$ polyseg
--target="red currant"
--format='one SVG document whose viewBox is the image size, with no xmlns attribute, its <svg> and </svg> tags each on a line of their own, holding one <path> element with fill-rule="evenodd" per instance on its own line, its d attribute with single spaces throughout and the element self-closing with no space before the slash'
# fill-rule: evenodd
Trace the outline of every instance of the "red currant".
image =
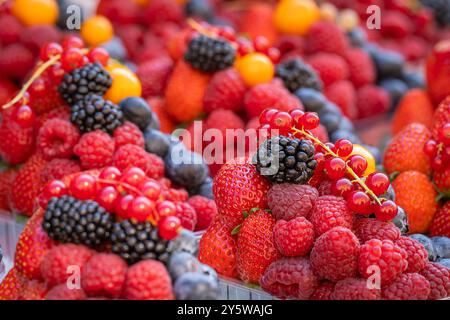
<svg viewBox="0 0 450 320">
<path fill-rule="evenodd" d="M 428 156 L 432 158 L 432 157 L 436 156 L 438 150 L 436 141 L 434 140 L 429 140 L 425 143 L 424 148 L 424 153 Z"/>
<path fill-rule="evenodd" d="M 450 144 L 450 122 L 448 122 L 441 128 L 440 129 L 438 133 L 439 139 L 444 145 L 449 146 Z"/>
<path fill-rule="evenodd" d="M 132 186 L 137 187 L 143 183 L 146 177 L 146 176 L 143 170 L 139 168 L 135 167 L 133 167 L 124 172 L 121 179 L 121 182 L 126 183 Z"/>
<path fill-rule="evenodd" d="M 353 149 L 353 144 L 349 140 L 343 139 L 341 139 L 335 142 L 335 149 L 337 154 L 342 157 L 347 157 L 352 153 Z"/>
<path fill-rule="evenodd" d="M 359 155 L 354 155 L 350 157 L 347 162 L 349 167 L 359 176 L 360 176 L 364 173 L 367 168 L 368 164 L 367 165 L 367 160 L 363 157 Z"/>
<path fill-rule="evenodd" d="M 53 180 L 53 181 L 47 184 L 44 189 L 41 195 L 41 197 L 39 197 L 39 203 L 42 208 L 45 208 L 49 200 L 53 197 L 60 197 L 67 194 L 68 192 L 67 186 L 62 181 L 58 180 Z"/>
<path fill-rule="evenodd" d="M 69 35 L 63 40 L 62 45 L 63 49 L 66 50 L 72 48 L 76 48 L 80 49 L 84 48 L 84 43 L 82 39 L 80 37 L 72 35 Z"/>
<path fill-rule="evenodd" d="M 119 193 L 115 187 L 111 186 L 107 186 L 107 187 L 102 188 L 98 194 L 97 195 L 96 200 L 99 204 L 101 206 L 107 211 L 110 212 L 114 212 L 116 205 L 117 200 L 119 197 Z"/>
<path fill-rule="evenodd" d="M 88 174 L 80 174 L 72 180 L 70 187 L 70 191 L 71 195 L 78 199 L 83 200 L 94 199 L 96 195 L 97 183 L 96 179 L 92 175 Z"/>
<path fill-rule="evenodd" d="M 149 199 L 155 201 L 158 199 L 161 193 L 161 188 L 159 184 L 157 182 L 153 181 L 148 181 L 144 183 L 140 186 L 140 190 L 143 194 L 145 196 Z"/>
<path fill-rule="evenodd" d="M 370 197 L 365 193 L 362 191 L 351 191 L 346 198 L 347 200 L 347 204 L 349 208 L 357 213 L 367 215 L 372 214 L 373 210 Z"/>
<path fill-rule="evenodd" d="M 166 200 L 159 203 L 158 203 L 156 208 L 159 216 L 161 218 L 169 216 L 172 216 L 176 214 L 176 207 L 174 203 Z"/>
<path fill-rule="evenodd" d="M 65 74 L 65 70 L 62 67 L 61 63 L 58 62 L 50 67 L 49 69 L 49 73 L 51 81 L 56 85 L 59 85 L 61 82 Z"/>
<path fill-rule="evenodd" d="M 78 68 L 82 67 L 84 64 L 84 56 L 81 50 L 77 48 L 71 48 L 63 52 L 61 59 L 62 68 L 66 71 L 71 71 Z"/>
<path fill-rule="evenodd" d="M 322 170 L 324 168 L 325 160 L 326 160 L 325 155 L 321 152 L 317 152 L 316 154 L 315 152 L 314 158 L 317 162 L 316 170 Z"/>
<path fill-rule="evenodd" d="M 442 157 L 439 155 L 432 160 L 431 165 L 432 169 L 435 171 L 439 171 L 444 167 L 444 163 Z"/>
<path fill-rule="evenodd" d="M 388 221 L 392 220 L 396 216 L 398 212 L 398 208 L 394 201 L 388 200 L 383 200 L 381 204 L 382 205 L 379 205 L 375 206 L 375 215 L 378 220 L 384 221 Z"/>
<path fill-rule="evenodd" d="M 94 63 L 95 62 L 99 62 L 101 65 L 106 66 L 108 62 L 109 58 L 109 53 L 103 48 L 101 47 L 91 48 L 87 55 L 88 58 L 90 62 Z"/>
<path fill-rule="evenodd" d="M 256 36 L 253 41 L 253 46 L 257 52 L 264 53 L 266 53 L 268 50 L 270 46 L 270 44 L 267 38 L 263 36 Z"/>
<path fill-rule="evenodd" d="M 299 109 L 294 109 L 289 112 L 292 118 L 293 124 L 295 126 L 299 126 L 300 122 L 300 120 L 305 113 L 301 110 Z"/>
<path fill-rule="evenodd" d="M 102 171 L 99 176 L 100 179 L 105 180 L 115 181 L 119 181 L 121 177 L 121 172 L 118 168 L 114 167 L 110 166 L 112 167 L 107 167 L 104 169 Z"/>
<path fill-rule="evenodd" d="M 304 114 L 304 115 L 300 120 L 300 125 L 302 125 L 304 129 L 309 130 L 311 130 L 317 128 L 320 122 L 319 116 L 314 112 L 308 112 Z"/>
<path fill-rule="evenodd" d="M 246 39 L 242 38 L 241 38 L 237 40 L 238 46 L 238 52 L 240 56 L 244 56 L 254 51 L 254 49 L 252 43 Z"/>
<path fill-rule="evenodd" d="M 45 62 L 54 56 L 59 55 L 63 52 L 63 49 L 61 45 L 55 42 L 51 42 L 42 46 L 42 47 L 40 51 L 40 60 Z"/>
<path fill-rule="evenodd" d="M 29 128 L 33 126 L 35 122 L 36 117 L 35 113 L 32 109 L 32 108 L 27 105 L 22 105 L 16 110 L 15 115 L 15 122 L 20 126 L 23 128 Z"/>
<path fill-rule="evenodd" d="M 158 232 L 162 239 L 171 240 L 177 237 L 181 230 L 181 222 L 179 218 L 174 216 L 169 216 L 161 220 L 158 224 Z"/>
<path fill-rule="evenodd" d="M 272 129 L 276 129 L 280 131 L 280 133 L 285 134 L 289 132 L 292 126 L 292 118 L 289 113 L 285 112 L 281 111 L 283 112 L 278 112 L 274 114 L 270 120 L 270 125 Z"/>
<path fill-rule="evenodd" d="M 115 211 L 117 215 L 118 216 L 123 219 L 127 219 L 131 216 L 129 216 L 129 211 L 131 203 L 134 199 L 135 199 L 133 195 L 128 194 L 122 197 L 116 201 L 116 204 Z"/>
<path fill-rule="evenodd" d="M 349 179 L 345 178 L 341 178 L 332 183 L 331 188 L 332 193 L 337 196 L 339 196 L 346 197 L 350 192 L 354 190 L 354 187 L 352 183 Z"/>
<path fill-rule="evenodd" d="M 345 176 L 346 170 L 346 165 L 344 160 L 340 158 L 333 157 L 328 159 L 325 162 L 325 169 L 327 172 L 328 177 L 332 179 L 332 180 L 336 180 L 341 178 Z"/>
<path fill-rule="evenodd" d="M 281 56 L 280 50 L 278 48 L 272 47 L 267 50 L 267 55 L 270 59 L 272 62 L 276 64 L 280 62 Z"/>
<path fill-rule="evenodd" d="M 142 196 L 140 196 L 136 198 L 130 203 L 129 212 L 129 216 L 140 222 L 143 222 L 147 220 L 147 219 L 151 214 L 155 207 L 155 203 L 147 198 Z"/>
<path fill-rule="evenodd" d="M 387 190 L 390 184 L 389 178 L 384 174 L 383 173 L 375 172 L 376 173 L 372 173 L 367 177 L 365 182 L 368 188 L 372 190 L 376 195 L 380 195 L 384 194 Z"/>
<path fill-rule="evenodd" d="M 274 114 L 275 114 L 279 111 L 277 109 L 269 108 L 263 110 L 259 117 L 259 122 L 261 125 L 268 124 L 269 124 L 270 120 Z"/>
<path fill-rule="evenodd" d="M 230 41 L 235 41 L 236 39 L 236 35 L 235 31 L 232 27 L 228 26 L 224 26 L 219 29 L 219 35 L 224 38 Z"/>
</svg>

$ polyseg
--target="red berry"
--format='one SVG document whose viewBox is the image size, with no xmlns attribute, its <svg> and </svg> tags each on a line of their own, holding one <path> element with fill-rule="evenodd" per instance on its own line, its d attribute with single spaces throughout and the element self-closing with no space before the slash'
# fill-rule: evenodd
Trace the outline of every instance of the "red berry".
<svg viewBox="0 0 450 320">
<path fill-rule="evenodd" d="M 447 123 L 440 129 L 438 133 L 439 139 L 442 142 L 446 145 L 450 145 L 450 122 L 448 123 Z"/>
<path fill-rule="evenodd" d="M 327 172 L 328 177 L 334 180 L 341 179 L 339 178 L 345 177 L 344 176 L 346 172 L 346 165 L 344 160 L 340 158 L 333 157 L 328 159 L 325 162 L 325 169 Z"/>
<path fill-rule="evenodd" d="M 235 41 L 236 39 L 236 34 L 233 28 L 229 26 L 224 26 L 220 28 L 219 33 L 220 36 L 230 41 Z"/>
<path fill-rule="evenodd" d="M 444 163 L 441 156 L 439 155 L 432 160 L 431 165 L 432 169 L 435 171 L 439 171 L 444 167 Z"/>
<path fill-rule="evenodd" d="M 293 124 L 293 125 L 298 126 L 300 121 L 300 120 L 305 113 L 302 110 L 298 109 L 294 109 L 289 112 L 292 118 Z"/>
<path fill-rule="evenodd" d="M 259 122 L 261 125 L 265 124 L 269 124 L 270 120 L 274 114 L 278 112 L 278 110 L 276 109 L 268 108 L 264 110 L 263 111 L 259 117 Z"/>
<path fill-rule="evenodd" d="M 353 145 L 349 140 L 343 139 L 341 139 L 335 142 L 335 149 L 337 154 L 342 157 L 346 157 L 350 155 L 352 153 L 353 149 Z"/>
<path fill-rule="evenodd" d="M 249 53 L 253 52 L 254 49 L 252 44 L 249 40 L 242 38 L 241 38 L 237 40 L 238 46 L 238 52 L 240 56 L 243 56 Z"/>
<path fill-rule="evenodd" d="M 135 219 L 140 222 L 143 222 L 147 220 L 147 219 L 151 214 L 155 207 L 155 203 L 147 198 L 142 196 L 139 196 L 132 201 L 129 207 L 129 215 L 130 217 Z"/>
<path fill-rule="evenodd" d="M 106 66 L 108 62 L 109 58 L 109 53 L 103 48 L 101 47 L 91 48 L 87 55 L 88 58 L 90 62 L 94 63 L 95 62 L 99 62 L 101 65 Z"/>
<path fill-rule="evenodd" d="M 276 63 L 280 62 L 281 54 L 279 49 L 274 47 L 272 47 L 267 50 L 267 55 L 270 59 L 272 62 L 276 64 Z"/>
<path fill-rule="evenodd" d="M 432 157 L 436 156 L 438 150 L 436 141 L 434 140 L 429 140 L 425 143 L 424 147 L 424 151 L 427 156 Z"/>
<path fill-rule="evenodd" d="M 82 39 L 80 37 L 72 35 L 69 35 L 63 40 L 62 45 L 63 49 L 66 50 L 72 48 L 76 48 L 80 49 L 84 48 L 84 43 Z"/>
<path fill-rule="evenodd" d="M 140 190 L 143 194 L 145 196 L 149 199 L 155 201 L 158 199 L 161 193 L 161 188 L 159 184 L 154 181 L 148 181 L 141 185 Z"/>
<path fill-rule="evenodd" d="M 319 116 L 314 112 L 308 112 L 304 114 L 304 115 L 300 120 L 300 125 L 301 125 L 307 130 L 311 130 L 317 128 L 320 122 Z"/>
<path fill-rule="evenodd" d="M 107 186 L 100 190 L 100 191 L 97 196 L 96 200 L 100 206 L 101 206 L 106 210 L 110 212 L 114 212 L 116 205 L 117 200 L 119 197 L 119 193 L 115 187 L 111 186 Z"/>
<path fill-rule="evenodd" d="M 71 71 L 84 65 L 84 56 L 81 50 L 76 48 L 71 48 L 66 51 L 63 52 L 61 59 L 62 68 L 67 71 Z"/>
<path fill-rule="evenodd" d="M 50 58 L 54 56 L 59 55 L 63 52 L 63 49 L 60 44 L 59 44 L 55 42 L 51 42 L 42 46 L 40 53 L 40 60 L 42 61 L 46 61 L 50 59 Z"/>
<path fill-rule="evenodd" d="M 372 213 L 372 209 L 371 200 L 369 196 L 365 193 L 362 191 L 352 191 L 347 197 L 347 204 L 350 209 L 358 213 L 367 215 Z"/>
<path fill-rule="evenodd" d="M 143 170 L 139 168 L 135 167 L 134 167 L 125 171 L 122 176 L 121 181 L 121 182 L 126 183 L 132 186 L 137 187 L 142 184 L 146 176 Z"/>
<path fill-rule="evenodd" d="M 128 219 L 129 217 L 129 210 L 131 202 L 135 199 L 133 195 L 128 194 L 128 195 L 125 196 L 121 198 L 116 202 L 116 206 L 115 211 L 117 215 L 118 216 L 124 219 Z"/>
<path fill-rule="evenodd" d="M 397 215 L 398 209 L 397 205 L 393 201 L 389 200 L 385 200 L 383 201 L 382 201 L 381 205 L 376 205 L 375 208 L 375 214 L 377 219 L 383 221 L 389 221 L 393 219 Z"/>
<path fill-rule="evenodd" d="M 359 176 L 360 176 L 364 173 L 367 168 L 368 164 L 367 165 L 367 160 L 363 157 L 359 155 L 352 155 L 348 160 L 348 166 Z"/>
<path fill-rule="evenodd" d="M 47 184 L 42 193 L 41 197 L 39 197 L 39 203 L 42 208 L 45 208 L 49 200 L 53 197 L 59 197 L 68 193 L 67 186 L 62 181 L 58 180 L 55 180 Z"/>
<path fill-rule="evenodd" d="M 176 215 L 176 207 L 174 203 L 170 201 L 163 201 L 159 203 L 158 203 L 156 208 L 159 216 L 161 218 L 165 217 L 172 216 Z"/>
<path fill-rule="evenodd" d="M 325 162 L 325 155 L 321 152 L 317 152 L 316 154 L 315 152 L 314 158 L 317 162 L 316 170 L 322 170 L 324 168 Z"/>
<path fill-rule="evenodd" d="M 256 36 L 253 41 L 253 45 L 254 47 L 257 52 L 266 53 L 268 50 L 270 46 L 270 44 L 267 38 L 263 36 Z"/>
<path fill-rule="evenodd" d="M 384 194 L 387 190 L 390 184 L 389 179 L 385 174 L 377 172 L 371 174 L 367 177 L 365 182 L 369 189 L 371 189 L 376 195 L 380 195 Z"/>
<path fill-rule="evenodd" d="M 270 121 L 270 125 L 272 129 L 277 129 L 282 133 L 286 134 L 285 133 L 289 132 L 290 129 L 292 125 L 292 118 L 289 113 L 285 112 L 277 112 L 271 117 Z"/>
<path fill-rule="evenodd" d="M 36 115 L 34 111 L 27 105 L 21 105 L 17 110 L 15 114 L 15 121 L 20 127 L 25 128 L 29 128 L 33 126 L 35 122 L 36 118 Z"/>
<path fill-rule="evenodd" d="M 71 195 L 78 199 L 83 200 L 91 199 L 95 198 L 97 186 L 96 179 L 92 176 L 88 174 L 81 174 L 73 179 L 70 186 L 70 191 Z"/>
<path fill-rule="evenodd" d="M 163 218 L 158 224 L 158 230 L 159 234 L 162 238 L 167 240 L 171 240 L 177 237 L 181 229 L 181 223 L 179 218 L 175 216 L 170 216 Z"/>
<path fill-rule="evenodd" d="M 107 167 L 100 173 L 99 178 L 103 180 L 118 181 L 119 181 L 121 177 L 121 173 L 119 169 L 111 166 L 112 167 Z"/>
<path fill-rule="evenodd" d="M 341 178 L 341 179 L 334 181 L 331 186 L 331 190 L 334 195 L 339 196 L 346 197 L 350 192 L 354 190 L 354 187 L 352 183 L 349 179 L 345 178 Z"/>
<path fill-rule="evenodd" d="M 56 63 L 49 68 L 49 75 L 51 80 L 54 84 L 59 85 L 61 82 L 65 74 L 65 70 L 62 67 L 61 63 Z"/>
</svg>

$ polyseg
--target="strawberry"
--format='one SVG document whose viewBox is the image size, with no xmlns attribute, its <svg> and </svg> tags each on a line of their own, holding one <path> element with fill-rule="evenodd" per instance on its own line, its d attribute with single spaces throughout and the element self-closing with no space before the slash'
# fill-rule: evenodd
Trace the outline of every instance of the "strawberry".
<svg viewBox="0 0 450 320">
<path fill-rule="evenodd" d="M 436 215 L 435 215 L 430 228 L 430 234 L 433 236 L 441 236 L 450 237 L 450 201 L 448 201 L 444 206 L 437 211 Z"/>
<path fill-rule="evenodd" d="M 273 6 L 269 4 L 260 2 L 252 4 L 246 10 L 239 29 L 240 33 L 246 34 L 253 39 L 258 36 L 264 36 L 268 40 L 270 44 L 273 44 L 276 39 L 277 33 L 275 27 L 273 23 L 268 23 L 268 21 L 272 21 L 274 12 Z"/>
<path fill-rule="evenodd" d="M 433 185 L 427 176 L 421 172 L 415 171 L 406 171 L 399 174 L 392 184 L 396 197 L 396 203 L 404 209 L 407 215 L 410 229 L 409 230 L 410 233 L 427 233 L 437 209 L 437 204 L 435 200 L 437 193 L 435 190 Z"/>
<path fill-rule="evenodd" d="M 427 84 L 429 92 L 432 98 L 435 103 L 439 103 L 447 97 L 450 93 L 450 89 L 448 85 L 449 81 L 450 69 L 450 42 L 447 40 L 443 40 L 435 45 L 428 57 L 426 61 L 426 72 Z"/>
<path fill-rule="evenodd" d="M 431 133 L 424 125 L 416 123 L 412 123 L 401 130 L 393 139 L 387 147 L 385 151 L 383 163 L 386 171 L 390 174 L 394 172 L 402 172 L 410 170 L 418 171 L 426 174 L 430 174 L 430 165 L 428 156 L 423 151 L 424 144 L 431 138 Z"/>
<path fill-rule="evenodd" d="M 433 172 L 433 180 L 437 187 L 439 191 L 445 194 L 449 193 L 450 191 L 450 167 L 448 167 L 441 171 L 437 171 Z"/>
<path fill-rule="evenodd" d="M 243 221 L 243 212 L 248 211 L 255 207 L 263 209 L 267 208 L 267 192 L 270 187 L 269 182 L 257 172 L 256 167 L 252 164 L 244 161 L 244 159 L 235 159 L 224 164 L 215 177 L 213 187 L 214 198 L 217 204 L 219 216 L 223 217 L 226 221 L 235 226 Z"/>
<path fill-rule="evenodd" d="M 450 122 L 450 96 L 449 96 L 440 103 L 434 114 L 432 126 L 431 130 L 434 138 L 437 138 L 439 130 L 447 123 Z"/>
<path fill-rule="evenodd" d="M 252 283 L 259 284 L 260 279 L 269 265 L 276 260 L 280 258 L 280 254 L 275 247 L 273 232 L 274 227 L 276 222 L 274 217 L 265 210 L 257 209 L 256 211 L 249 214 L 240 227 L 237 244 L 237 269 L 240 279 L 247 283 Z"/>
<path fill-rule="evenodd" d="M 4 210 L 8 211 L 10 210 L 9 203 L 9 195 L 12 185 L 13 182 L 17 173 L 15 169 L 10 169 L 0 173 L 0 210 Z"/>
<path fill-rule="evenodd" d="M 11 269 L 3 280 L 0 284 L 0 300 L 17 300 L 22 287 L 24 282 L 21 276 L 20 276 L 15 268 L 14 268 L 12 269 Z"/>
<path fill-rule="evenodd" d="M 19 295 L 18 300 L 44 300 L 46 294 L 48 290 L 47 285 L 43 282 L 36 280 L 29 280 L 31 281 L 26 281 L 22 287 L 22 288 Z"/>
<path fill-rule="evenodd" d="M 172 60 L 168 57 L 162 56 L 162 57 L 151 60 L 143 63 L 139 65 L 136 74 L 139 78 L 141 82 L 142 86 L 142 96 L 145 97 L 155 96 L 163 92 L 167 83 L 173 64 Z"/>
</svg>

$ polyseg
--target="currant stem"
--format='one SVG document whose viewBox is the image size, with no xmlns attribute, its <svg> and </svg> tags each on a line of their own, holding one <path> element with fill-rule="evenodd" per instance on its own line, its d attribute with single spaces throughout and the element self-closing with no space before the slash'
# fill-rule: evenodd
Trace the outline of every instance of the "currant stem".
<svg viewBox="0 0 450 320">
<path fill-rule="evenodd" d="M 346 162 L 346 170 L 352 177 L 364 190 L 371 198 L 377 202 L 377 204 L 381 205 L 381 201 L 374 193 L 370 188 L 368 188 L 364 181 L 355 173 L 353 169 L 349 167 Z M 326 152 L 330 154 L 334 157 L 340 157 L 336 154 L 332 150 L 316 137 L 309 132 L 310 131 L 304 130 L 305 129 L 300 130 L 294 127 L 291 129 L 296 133 L 302 134 L 313 141 L 317 144 L 321 146 Z"/>
<path fill-rule="evenodd" d="M 102 183 L 109 184 L 117 186 L 121 186 L 129 190 L 127 191 L 131 191 L 141 196 L 143 196 L 143 193 L 138 189 L 132 186 L 127 183 L 122 182 L 113 180 L 103 179 L 97 179 L 98 182 Z"/>
</svg>

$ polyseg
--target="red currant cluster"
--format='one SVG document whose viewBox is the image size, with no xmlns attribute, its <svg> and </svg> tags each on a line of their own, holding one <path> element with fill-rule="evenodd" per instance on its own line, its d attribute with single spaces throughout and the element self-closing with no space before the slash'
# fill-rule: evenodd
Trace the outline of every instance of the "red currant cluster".
<svg viewBox="0 0 450 320">
<path fill-rule="evenodd" d="M 181 229 L 181 221 L 176 215 L 177 209 L 175 203 L 167 198 L 173 199 L 173 195 L 176 191 L 163 183 L 146 177 L 145 173 L 140 169 L 135 167 L 122 172 L 115 167 L 107 167 L 101 171 L 98 175 L 93 173 L 82 173 L 75 176 L 67 186 L 62 180 L 55 180 L 46 185 L 39 199 L 39 203 L 42 208 L 46 207 L 49 200 L 54 197 L 60 197 L 64 195 L 70 195 L 80 200 L 94 200 L 107 211 L 111 213 L 115 213 L 117 219 L 121 220 L 126 219 L 134 220 L 139 222 L 150 221 L 153 225 L 158 227 L 158 230 L 161 237 L 168 240 L 174 239 L 179 233 Z"/>
<path fill-rule="evenodd" d="M 438 136 L 436 140 L 433 139 L 428 141 L 427 142 L 424 147 L 424 152 L 430 157 L 431 161 L 431 165 L 434 171 L 443 171 L 450 166 L 450 121 L 438 130 Z"/>
<path fill-rule="evenodd" d="M 281 134 L 312 141 L 316 147 L 315 158 L 318 164 L 315 171 L 322 172 L 333 181 L 331 189 L 334 195 L 344 197 L 350 209 L 359 214 L 368 215 L 375 213 L 377 219 L 385 221 L 391 220 L 396 216 L 398 209 L 397 205 L 391 200 L 378 198 L 387 192 L 390 184 L 389 178 L 383 173 L 375 172 L 363 177 L 368 165 L 367 160 L 361 155 L 353 154 L 353 145 L 349 140 L 341 139 L 333 143 L 323 143 L 309 131 L 318 127 L 320 123 L 318 115 L 313 112 L 307 112 L 297 109 L 286 112 L 273 109 L 266 109 L 261 114 L 259 118 L 260 125 L 259 129 L 276 130 Z"/>
</svg>

